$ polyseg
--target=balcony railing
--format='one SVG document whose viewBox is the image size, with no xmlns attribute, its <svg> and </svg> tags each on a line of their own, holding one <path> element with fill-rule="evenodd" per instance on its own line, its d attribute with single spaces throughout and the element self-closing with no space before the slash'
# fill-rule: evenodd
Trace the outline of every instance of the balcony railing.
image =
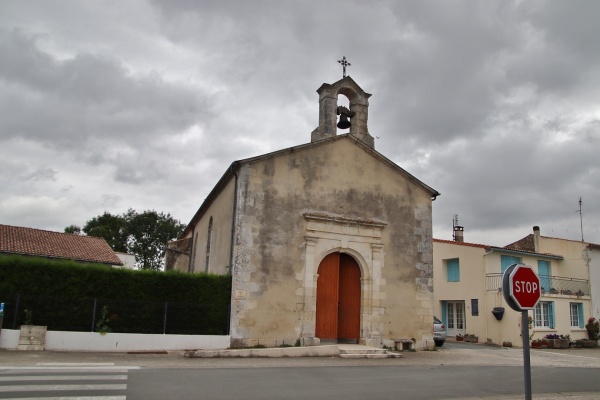
<svg viewBox="0 0 600 400">
<path fill-rule="evenodd" d="M 590 296 L 590 288 L 588 280 L 574 278 L 570 278 L 551 276 L 539 276 L 542 289 L 542 295 L 557 295 L 580 296 Z M 486 274 L 486 291 L 500 291 L 502 284 L 502 274 L 498 273 Z"/>
</svg>

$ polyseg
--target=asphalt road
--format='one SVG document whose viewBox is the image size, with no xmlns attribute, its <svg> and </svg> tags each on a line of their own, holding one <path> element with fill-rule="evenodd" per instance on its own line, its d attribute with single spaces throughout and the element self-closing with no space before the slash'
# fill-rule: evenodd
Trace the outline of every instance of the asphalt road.
<svg viewBox="0 0 600 400">
<path fill-rule="evenodd" d="M 518 395 L 523 393 L 523 372 L 517 367 L 480 367 L 472 366 L 457 368 L 435 367 L 387 366 L 371 366 L 306 368 L 302 367 L 275 368 L 207 369 L 165 370 L 157 369 L 130 371 L 127 399 L 213 399 L 218 400 L 323 399 L 361 400 L 366 399 L 444 399 Z M 597 369 L 541 367 L 535 370 L 532 377 L 534 393 L 587 392 L 600 392 Z"/>
<path fill-rule="evenodd" d="M 523 398 L 523 379 L 522 352 L 518 349 L 506 349 L 470 344 L 447 343 L 439 351 L 431 352 L 404 353 L 404 358 L 379 360 L 358 360 L 335 358 L 220 359 L 186 359 L 179 353 L 160 354 L 70 353 L 0 351 L 0 399 L 21 397 L 40 398 L 44 396 L 103 396 L 107 399 L 262 399 L 406 399 Z M 573 399 L 600 399 L 600 349 L 531 351 L 533 398 L 554 399 L 569 397 Z M 49 389 L 32 392 L 32 385 L 41 385 Z M 2 389 L 20 388 L 17 393 Z M 60 393 L 57 388 L 58 384 L 65 386 Z M 70 382 L 76 374 L 79 381 Z"/>
</svg>

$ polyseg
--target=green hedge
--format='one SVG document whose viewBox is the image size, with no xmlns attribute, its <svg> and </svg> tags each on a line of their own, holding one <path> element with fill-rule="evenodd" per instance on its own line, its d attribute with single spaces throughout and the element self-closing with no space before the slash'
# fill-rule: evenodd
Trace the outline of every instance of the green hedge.
<svg viewBox="0 0 600 400">
<path fill-rule="evenodd" d="M 32 311 L 32 323 L 47 326 L 49 330 L 87 331 L 99 329 L 95 326 L 101 317 L 103 308 L 107 307 L 108 312 L 106 325 L 112 332 L 192 334 L 227 334 L 231 286 L 231 277 L 208 274 L 190 274 L 175 272 L 133 271 L 92 264 L 84 264 L 68 261 L 18 256 L 0 255 L 0 302 L 5 302 L 4 328 L 18 327 L 25 322 L 25 309 Z"/>
</svg>

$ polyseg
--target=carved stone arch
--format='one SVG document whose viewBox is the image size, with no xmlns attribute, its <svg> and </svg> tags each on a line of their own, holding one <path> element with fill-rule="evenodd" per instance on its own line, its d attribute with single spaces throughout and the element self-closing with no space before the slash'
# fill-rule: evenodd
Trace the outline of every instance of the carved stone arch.
<svg viewBox="0 0 600 400">
<path fill-rule="evenodd" d="M 361 298 L 360 343 L 372 345 L 379 345 L 381 340 L 381 333 L 384 328 L 381 321 L 381 299 L 385 296 L 384 291 L 385 282 L 382 278 L 382 270 L 384 266 L 383 247 L 381 240 L 381 231 L 388 224 L 383 222 L 376 222 L 372 219 L 364 220 L 328 214 L 307 213 L 303 215 L 307 223 L 305 240 L 304 270 L 302 274 L 297 275 L 301 289 L 297 293 L 297 309 L 300 316 L 297 326 L 297 330 L 304 344 L 319 344 L 315 337 L 317 284 L 319 265 L 327 255 L 337 252 L 348 254 L 355 260 L 361 271 Z"/>
<path fill-rule="evenodd" d="M 344 253 L 349 255 L 353 257 L 357 263 L 359 267 L 361 274 L 361 279 L 371 279 L 371 272 L 367 262 L 362 254 L 358 251 L 354 249 L 350 248 L 344 248 L 337 246 L 339 247 L 332 247 L 328 249 L 323 252 L 317 257 L 318 261 L 315 265 L 319 265 L 326 256 L 333 253 Z"/>
</svg>

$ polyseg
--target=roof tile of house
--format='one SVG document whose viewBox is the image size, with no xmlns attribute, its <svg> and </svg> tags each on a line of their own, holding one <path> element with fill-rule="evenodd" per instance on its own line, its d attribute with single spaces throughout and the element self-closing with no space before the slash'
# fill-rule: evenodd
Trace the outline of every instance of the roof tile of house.
<svg viewBox="0 0 600 400">
<path fill-rule="evenodd" d="M 500 252 L 504 250 L 508 252 L 513 251 L 511 252 L 529 253 L 533 255 L 545 256 L 553 258 L 562 258 L 562 256 L 548 253 L 539 253 L 532 250 L 527 247 L 527 243 L 519 243 L 528 238 L 522 239 L 510 245 L 503 247 L 471 243 L 437 239 L 434 238 L 433 241 L 436 242 L 464 246 L 483 248 L 489 251 L 500 251 Z"/>
<path fill-rule="evenodd" d="M 464 242 L 457 241 L 451 240 L 446 240 L 438 239 L 434 238 L 433 241 L 436 242 L 450 244 L 463 246 L 474 247 L 482 248 L 486 249 L 487 248 L 493 247 L 494 246 L 480 244 Z"/>
<path fill-rule="evenodd" d="M 103 238 L 62 233 L 23 227 L 19 227 L 0 224 L 0 253 L 16 254 L 74 260 L 78 261 L 116 265 L 122 265 L 121 261 Z"/>
<path fill-rule="evenodd" d="M 525 237 L 521 239 L 506 246 L 505 247 L 505 248 L 514 250 L 531 252 L 535 252 L 534 238 L 534 234 L 530 234 Z"/>
</svg>

